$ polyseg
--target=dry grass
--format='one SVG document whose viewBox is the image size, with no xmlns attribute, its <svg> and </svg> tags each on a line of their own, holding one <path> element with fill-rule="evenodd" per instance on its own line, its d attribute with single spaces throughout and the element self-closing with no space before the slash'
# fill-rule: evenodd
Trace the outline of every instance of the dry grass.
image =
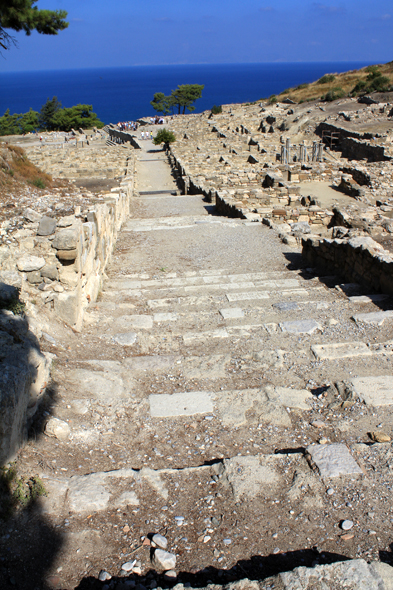
<svg viewBox="0 0 393 590">
<path fill-rule="evenodd" d="M 319 99 L 328 92 L 338 88 L 342 89 L 344 94 L 348 95 L 359 81 L 366 80 L 369 73 L 366 67 L 358 70 L 354 70 L 338 74 L 334 72 L 335 80 L 325 83 L 318 83 L 318 81 L 308 84 L 302 84 L 295 88 L 288 89 L 276 96 L 280 99 L 289 98 L 296 102 L 304 102 Z M 381 74 L 389 79 L 391 84 L 393 84 L 393 62 L 388 62 L 390 63 L 378 65 Z"/>
<path fill-rule="evenodd" d="M 41 189 L 52 188 L 53 181 L 51 176 L 43 172 L 32 163 L 28 159 L 23 149 L 17 146 L 8 145 L 4 143 L 0 143 L 0 186 L 6 187 L 7 186 L 11 188 L 14 183 L 29 184 Z"/>
</svg>

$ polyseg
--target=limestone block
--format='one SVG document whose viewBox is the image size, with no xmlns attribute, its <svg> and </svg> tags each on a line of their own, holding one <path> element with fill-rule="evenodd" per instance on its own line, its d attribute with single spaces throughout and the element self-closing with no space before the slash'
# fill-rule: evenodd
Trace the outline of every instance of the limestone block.
<svg viewBox="0 0 393 590">
<path fill-rule="evenodd" d="M 72 250 L 77 248 L 79 240 L 78 231 L 75 229 L 64 229 L 56 233 L 55 237 L 52 242 L 53 247 L 58 250 Z"/>
<path fill-rule="evenodd" d="M 17 268 L 22 272 L 37 271 L 44 267 L 46 262 L 44 258 L 36 256 L 30 255 L 26 255 L 18 259 L 17 264 Z"/>
</svg>

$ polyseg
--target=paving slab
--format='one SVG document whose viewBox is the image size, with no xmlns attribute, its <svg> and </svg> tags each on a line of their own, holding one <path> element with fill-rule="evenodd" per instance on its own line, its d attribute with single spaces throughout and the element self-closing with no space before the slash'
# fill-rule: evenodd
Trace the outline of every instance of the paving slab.
<svg viewBox="0 0 393 590">
<path fill-rule="evenodd" d="M 353 320 L 357 323 L 362 323 L 381 326 L 387 320 L 393 318 L 393 310 L 388 310 L 386 311 L 382 311 L 366 313 L 361 313 L 353 315 Z"/>
<path fill-rule="evenodd" d="M 338 343 L 319 345 L 312 345 L 311 350 L 316 358 L 319 360 L 331 360 L 354 357 L 363 357 L 372 356 L 373 353 L 365 343 L 361 342 L 346 342 L 342 343 Z"/>
<path fill-rule="evenodd" d="M 269 299 L 269 295 L 268 292 L 260 291 L 261 292 L 252 291 L 254 292 L 234 293 L 227 293 L 226 296 L 229 302 L 244 301 L 250 300 Z"/>
<path fill-rule="evenodd" d="M 153 319 L 154 322 L 160 322 L 177 321 L 178 317 L 178 313 L 169 312 L 167 313 L 160 313 L 154 314 Z"/>
<path fill-rule="evenodd" d="M 308 390 L 304 389 L 297 389 L 281 387 L 276 387 L 275 391 L 281 403 L 284 407 L 295 408 L 303 410 L 310 410 L 312 401 L 313 401 L 314 397 Z"/>
<path fill-rule="evenodd" d="M 376 406 L 388 406 L 393 405 L 393 375 L 386 375 L 384 376 L 378 376 L 360 377 L 352 379 L 351 382 L 355 392 L 367 405 Z"/>
<path fill-rule="evenodd" d="M 149 395 L 150 413 L 151 417 L 168 417 L 189 416 L 197 414 L 208 414 L 214 411 L 213 401 L 214 397 L 212 393 L 203 391 L 201 392 L 185 392 L 170 394 L 153 394 Z"/>
<path fill-rule="evenodd" d="M 226 308 L 224 309 L 219 309 L 220 313 L 224 320 L 225 319 L 229 319 L 240 318 L 244 317 L 244 313 L 242 309 L 240 308 Z"/>
<path fill-rule="evenodd" d="M 229 334 L 226 329 L 222 328 L 223 329 L 212 330 L 204 332 L 196 333 L 188 333 L 183 335 L 183 340 L 186 345 L 195 343 L 200 342 L 206 342 L 212 339 L 221 339 L 228 338 Z"/>
<path fill-rule="evenodd" d="M 334 478 L 344 476 L 363 475 L 363 472 L 352 456 L 348 448 L 345 444 L 338 443 L 338 444 L 317 445 L 315 444 L 308 446 L 306 450 L 313 462 L 317 467 L 322 478 Z"/>
<path fill-rule="evenodd" d="M 299 567 L 291 571 L 281 573 L 277 576 L 283 584 L 282 590 L 336 590 L 340 589 L 351 590 L 390 590 L 393 577 L 393 568 L 387 564 L 369 563 L 361 559 L 356 559 L 325 565 L 317 565 L 313 568 Z"/>
<path fill-rule="evenodd" d="M 318 330 L 322 331 L 322 328 L 318 322 L 312 319 L 307 319 L 305 320 L 300 320 L 288 321 L 280 323 L 280 328 L 281 326 L 282 331 L 291 333 L 296 334 L 312 334 Z"/>
<path fill-rule="evenodd" d="M 299 310 L 299 306 L 298 303 L 294 302 L 279 302 L 273 304 L 273 307 L 281 311 L 288 311 Z"/>
<path fill-rule="evenodd" d="M 115 342 L 123 346 L 131 346 L 135 344 L 137 340 L 137 334 L 134 332 L 127 332 L 125 333 L 121 333 L 115 334 L 112 338 Z"/>
</svg>

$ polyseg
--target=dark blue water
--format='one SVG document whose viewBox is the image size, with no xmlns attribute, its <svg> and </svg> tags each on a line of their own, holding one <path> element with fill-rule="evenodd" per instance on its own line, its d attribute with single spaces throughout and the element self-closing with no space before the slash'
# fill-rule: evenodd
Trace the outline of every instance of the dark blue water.
<svg viewBox="0 0 393 590">
<path fill-rule="evenodd" d="M 49 97 L 57 96 L 65 108 L 80 103 L 93 105 L 94 110 L 105 123 L 132 120 L 155 113 L 154 109 L 149 104 L 155 92 L 163 92 L 167 95 L 180 84 L 205 84 L 202 96 L 195 104 L 196 108 L 195 112 L 201 112 L 215 105 L 232 103 L 249 102 L 278 93 L 287 88 L 303 83 L 315 81 L 326 73 L 346 71 L 368 65 L 364 62 L 325 62 L 321 63 L 280 63 L 205 65 L 147 66 L 138 66 L 123 68 L 107 68 L 26 72 L 0 73 L 0 116 L 9 108 L 12 113 L 20 113 L 28 111 L 30 107 L 38 112 Z"/>
</svg>

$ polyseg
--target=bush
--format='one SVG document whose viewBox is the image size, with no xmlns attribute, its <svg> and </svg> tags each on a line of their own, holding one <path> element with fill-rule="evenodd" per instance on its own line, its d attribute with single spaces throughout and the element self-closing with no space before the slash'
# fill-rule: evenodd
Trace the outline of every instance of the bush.
<svg viewBox="0 0 393 590">
<path fill-rule="evenodd" d="M 326 74 L 317 81 L 318 84 L 324 84 L 333 82 L 336 78 L 336 76 L 332 74 Z"/>
<path fill-rule="evenodd" d="M 161 128 L 153 139 L 154 146 L 155 145 L 159 145 L 163 143 L 164 145 L 164 149 L 169 149 L 170 142 L 171 143 L 172 143 L 176 141 L 176 137 L 173 132 L 169 131 L 165 128 L 162 129 Z"/>
<path fill-rule="evenodd" d="M 309 85 L 308 83 L 305 83 L 301 84 L 295 87 L 295 90 L 299 90 L 307 88 Z"/>
<path fill-rule="evenodd" d="M 344 97 L 346 95 L 345 94 L 344 90 L 340 87 L 335 87 L 330 90 L 324 95 L 321 98 L 322 101 L 330 102 Z"/>
<path fill-rule="evenodd" d="M 214 105 L 211 110 L 211 112 L 213 115 L 217 114 L 221 114 L 222 112 L 222 106 L 220 105 Z"/>
<path fill-rule="evenodd" d="M 377 66 L 370 66 L 365 70 L 369 72 L 366 80 L 359 80 L 351 92 L 351 96 L 355 96 L 359 94 L 365 94 L 373 92 L 386 92 L 390 90 L 391 86 L 389 78 L 385 76 L 383 76 Z"/>
<path fill-rule="evenodd" d="M 271 95 L 268 99 L 268 104 L 273 104 L 277 102 L 277 96 L 275 95 Z"/>
<path fill-rule="evenodd" d="M 43 189 L 45 189 L 46 186 L 42 179 L 38 178 L 31 183 L 38 188 Z"/>
</svg>

